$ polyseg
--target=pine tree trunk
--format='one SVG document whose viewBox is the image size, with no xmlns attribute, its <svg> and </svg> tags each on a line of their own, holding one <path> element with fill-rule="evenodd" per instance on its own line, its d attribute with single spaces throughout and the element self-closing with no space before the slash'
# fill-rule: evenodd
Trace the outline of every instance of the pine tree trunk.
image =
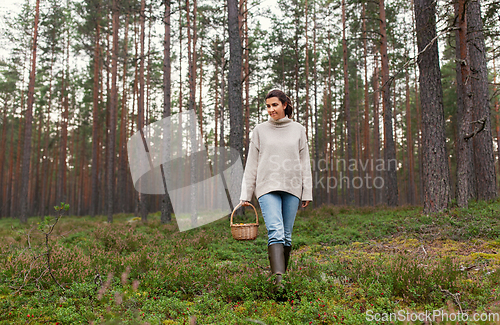
<svg viewBox="0 0 500 325">
<path fill-rule="evenodd" d="M 406 120 L 408 152 L 408 167 L 409 165 L 408 174 L 409 178 L 408 191 L 408 203 L 412 205 L 416 205 L 415 194 L 414 166 L 414 147 L 412 133 L 410 102 L 409 70 L 407 67 L 405 72 L 406 90 Z"/>
<path fill-rule="evenodd" d="M 171 52 L 171 22 L 170 17 L 171 13 L 170 8 L 170 0 L 164 0 L 165 9 L 164 14 L 164 50 L 163 73 L 163 86 L 164 90 L 163 107 L 163 118 L 171 117 L 171 58 L 170 60 Z M 171 222 L 171 215 L 172 211 L 170 198 L 166 187 L 166 193 L 162 196 L 161 215 L 161 223 L 163 224 Z M 162 168 L 162 174 L 165 184 L 167 184 L 165 177 L 169 175 L 164 174 Z M 167 157 L 169 157 L 170 153 L 169 147 L 167 147 Z"/>
<path fill-rule="evenodd" d="M 112 223 L 113 219 L 114 197 L 114 189 L 115 181 L 114 177 L 115 165 L 115 138 L 116 132 L 118 97 L 117 82 L 118 48 L 119 11 L 118 6 L 118 0 L 113 0 L 112 5 L 112 28 L 113 36 L 111 72 L 112 76 L 111 87 L 111 95 L 109 109 L 110 120 L 108 133 L 107 154 L 107 219 L 108 223 Z"/>
<path fill-rule="evenodd" d="M 361 168 L 359 164 L 361 160 L 361 139 L 360 130 L 361 124 L 360 119 L 359 100 L 356 100 L 355 106 L 356 108 L 355 118 L 353 123 L 354 127 L 354 144 L 355 152 L 354 154 L 356 162 L 354 166 L 356 166 L 356 176 L 353 176 L 353 179 L 351 183 L 354 189 L 355 193 L 356 205 L 358 206 L 362 205 L 363 199 L 363 193 L 364 189 L 363 187 L 363 183 L 361 180 L 361 187 L 358 188 L 358 184 L 354 182 L 362 178 L 361 173 L 360 167 Z M 355 94 L 359 93 L 359 88 L 358 77 L 355 80 Z"/>
<path fill-rule="evenodd" d="M 375 64 L 373 75 L 373 86 L 374 92 L 373 96 L 374 108 L 374 113 L 373 150 L 373 161 L 378 165 L 380 157 L 380 137 L 379 114 L 379 75 L 378 58 L 376 53 L 374 58 Z M 378 181 L 382 179 L 381 174 L 377 167 L 376 170 L 372 172 L 373 184 L 373 193 L 374 205 L 382 203 L 382 195 L 383 181 L 381 185 Z"/>
<path fill-rule="evenodd" d="M 77 208 L 77 215 L 79 216 L 83 215 L 82 210 L 83 212 L 83 207 L 85 200 L 84 200 L 86 192 L 87 187 L 84 181 L 87 178 L 85 174 L 86 168 L 85 169 L 86 162 L 85 155 L 86 149 L 86 145 L 85 133 L 82 129 L 80 139 L 81 144 L 80 145 L 80 169 L 79 178 L 80 176 L 79 184 L 79 188 Z"/>
<path fill-rule="evenodd" d="M 308 137 L 309 113 L 309 60 L 308 37 L 308 0 L 305 0 L 305 31 L 304 29 L 305 35 L 305 86 L 306 90 L 305 105 L 305 112 L 304 117 L 306 134 Z"/>
<path fill-rule="evenodd" d="M 245 68 L 244 66 L 245 74 L 245 164 L 248 154 L 250 138 L 249 140 L 250 127 L 250 117 L 250 81 L 249 72 L 250 74 L 249 65 L 249 41 L 248 18 L 248 0 L 244 0 L 245 10 L 244 9 L 245 15 L 245 30 L 244 34 L 245 46 Z"/>
<path fill-rule="evenodd" d="M 23 138 L 24 140 L 23 134 L 25 122 L 25 118 L 19 117 L 19 125 L 17 142 L 16 163 L 16 167 L 15 171 L 13 175 L 11 197 L 10 196 L 11 206 L 11 216 L 16 218 L 19 214 L 18 207 L 19 209 L 19 202 L 18 198 L 20 197 L 20 191 L 19 187 L 22 185 L 21 178 L 22 155 L 21 148 L 25 146 L 23 146 Z M 23 101 L 21 101 L 21 106 L 23 109 Z M 23 93 L 22 98 L 23 100 Z"/>
<path fill-rule="evenodd" d="M 127 97 L 128 92 L 127 81 L 128 41 L 129 21 L 129 15 L 128 13 L 125 24 L 124 41 L 124 61 L 123 70 L 122 87 L 123 89 L 121 106 L 120 127 L 119 159 L 119 168 L 117 184 L 118 200 L 118 211 L 124 213 L 127 211 L 126 206 L 126 201 L 128 193 L 127 189 L 127 149 L 126 145 L 127 133 L 127 116 L 128 114 Z"/>
<path fill-rule="evenodd" d="M 230 116 L 230 146 L 238 151 L 243 162 L 243 133 L 242 108 L 241 110 L 242 100 L 241 69 L 242 61 L 242 47 L 239 29 L 239 22 L 238 0 L 227 0 L 228 9 L 228 13 L 230 56 L 228 80 L 228 104 Z"/>
<path fill-rule="evenodd" d="M 367 59 L 368 55 L 367 46 L 366 15 L 366 6 L 363 1 L 362 8 L 362 26 L 363 48 L 364 58 L 363 62 L 364 70 L 364 119 L 363 132 L 364 150 L 363 155 L 365 165 L 369 162 L 370 156 L 369 131 L 369 95 L 368 72 Z M 369 189 L 374 186 L 366 181 L 365 185 L 365 204 L 370 205 L 372 196 L 371 197 Z M 369 179 L 368 178 L 368 170 L 363 170 L 363 176 L 365 180 Z M 373 175 L 372 176 L 372 182 L 373 180 Z M 371 175 L 373 172 L 371 170 Z"/>
<path fill-rule="evenodd" d="M 491 128 L 490 105 L 488 83 L 488 73 L 486 57 L 486 50 L 483 32 L 483 24 L 481 16 L 481 8 L 480 1 L 467 1 L 467 41 L 471 79 L 471 91 L 473 95 L 473 121 L 478 121 L 481 119 L 486 119 L 483 130 L 473 137 L 474 164 L 477 188 L 477 198 L 481 200 L 491 200 L 497 198 L 496 179 Z M 477 122 L 473 127 L 480 126 Z"/>
<path fill-rule="evenodd" d="M 4 107 L 2 119 L 3 123 L 2 124 L 2 134 L 0 140 L 1 141 L 0 146 L 0 205 L 0 218 L 6 215 L 4 208 L 6 203 L 5 200 L 5 196 L 6 182 L 4 182 L 4 173 L 5 153 L 6 149 L 5 149 L 7 141 L 6 140 L 7 130 L 8 126 L 7 121 L 7 112 L 9 100 L 7 96 L 4 100 Z"/>
<path fill-rule="evenodd" d="M 139 84 L 138 109 L 137 130 L 142 133 L 143 126 L 144 122 L 144 93 L 145 89 L 144 80 L 144 61 L 145 57 L 144 53 L 145 43 L 145 0 L 141 0 L 140 19 L 140 25 L 141 29 L 140 34 L 140 42 L 141 50 L 140 54 L 139 77 L 138 76 Z M 147 222 L 147 202 L 146 195 L 139 192 L 138 195 L 138 201 L 141 218 L 142 222 Z M 139 188 L 141 187 L 139 184 Z"/>
<path fill-rule="evenodd" d="M 319 176 L 318 164 L 319 160 L 319 139 L 318 132 L 319 134 L 318 123 L 318 86 L 317 63 L 318 59 L 317 52 L 317 40 L 316 31 L 317 27 L 316 14 L 316 4 L 314 1 L 313 6 L 313 47 L 314 65 L 313 69 L 314 95 L 314 156 L 315 158 L 314 165 L 315 181 Z M 318 188 L 315 186 L 313 190 L 315 190 L 315 196 L 319 198 L 314 205 L 315 207 L 321 205 L 324 201 L 319 193 L 324 193 L 324 189 Z"/>
<path fill-rule="evenodd" d="M 351 159 L 354 159 L 353 153 L 352 130 L 350 112 L 350 100 L 349 87 L 348 64 L 348 60 L 346 34 L 346 5 L 345 0 L 342 0 L 342 23 L 343 27 L 342 32 L 343 64 L 344 80 L 344 113 L 345 125 L 347 133 L 346 146 L 346 166 L 349 166 Z M 347 173 L 347 182 L 346 186 L 348 191 L 347 196 L 347 200 L 346 204 L 350 205 L 354 204 L 354 190 L 352 185 L 353 175 L 351 168 L 347 168 L 346 175 Z"/>
<path fill-rule="evenodd" d="M 499 174 L 500 172 L 500 110 L 498 96 L 496 96 L 494 105 L 496 114 L 496 127 L 497 147 L 498 170 Z M 497 92 L 497 72 L 496 67 L 495 52 L 493 52 L 493 62 L 494 74 L 493 72 L 494 78 L 494 86 L 493 93 L 496 94 Z M 4 139 L 3 136 L 2 139 Z"/>
<path fill-rule="evenodd" d="M 8 216 L 14 217 L 12 214 L 12 202 L 11 195 L 12 197 L 14 178 L 13 180 L 14 158 L 14 137 L 13 139 L 14 131 L 14 124 L 13 122 L 10 134 L 10 141 L 9 166 L 7 180 L 7 187 L 4 201 L 6 202 L 4 209 L 5 215 Z"/>
<path fill-rule="evenodd" d="M 98 200 L 98 172 L 99 164 L 98 166 L 99 154 L 99 130 L 100 126 L 99 119 L 99 84 L 100 62 L 100 21 L 97 19 L 96 25 L 96 29 L 94 53 L 94 70 L 93 93 L 93 106 L 92 139 L 92 156 L 91 179 L 90 213 L 93 218 L 97 214 Z M 98 17 L 99 16 L 100 4 L 96 7 Z"/>
<path fill-rule="evenodd" d="M 420 74 L 420 96 L 422 108 L 422 156 L 424 169 L 423 174 L 424 213 L 428 214 L 441 211 L 448 207 L 450 187 L 446 145 L 443 100 L 437 42 L 432 43 L 427 49 L 423 51 L 436 36 L 436 3 L 430 0 L 415 0 L 415 12 L 418 49 L 420 54 L 418 59 Z"/>
<path fill-rule="evenodd" d="M 66 77 L 63 71 L 62 82 L 61 99 L 61 108 L 62 112 L 61 121 L 61 133 L 60 154 L 59 158 L 58 181 L 56 203 L 58 205 L 62 202 L 67 203 L 66 179 L 67 177 L 67 165 L 66 161 L 67 155 L 68 127 L 69 111 L 69 107 L 67 90 L 67 86 L 69 78 L 69 30 L 66 36 Z"/>
<path fill-rule="evenodd" d="M 421 118 L 419 97 L 418 82 L 415 82 L 414 86 L 415 88 L 415 103 L 417 119 L 417 140 L 418 144 L 417 148 L 419 177 L 417 182 L 416 201 L 418 204 L 422 204 L 423 190 L 422 184 L 423 176 L 422 151 L 421 130 Z M 411 0 L 412 8 L 412 19 L 413 33 L 411 34 L 416 35 L 415 24 L 415 19 L 414 0 Z M 417 51 L 416 38 L 415 35 L 413 38 L 413 48 L 414 56 L 416 56 Z M 414 66 L 414 79 L 417 80 L 417 68 L 418 67 Z"/>
<path fill-rule="evenodd" d="M 456 71 L 457 77 L 457 126 L 458 131 L 457 140 L 457 167 L 456 194 L 458 207 L 467 207 L 469 199 L 474 195 L 474 187 L 473 183 L 475 182 L 473 162 L 473 142 L 465 140 L 466 135 L 470 133 L 472 117 L 472 98 L 470 78 L 470 67 L 467 63 L 468 59 L 467 50 L 467 15 L 465 11 L 466 0 L 459 0 L 455 2 L 455 13 L 457 17 L 457 28 L 455 33 L 456 39 L 456 45 L 457 67 Z"/>
<path fill-rule="evenodd" d="M 395 145 L 393 136 L 392 113 L 390 94 L 389 67 L 387 52 L 387 44 L 386 21 L 384 0 L 379 0 L 380 12 L 380 24 L 381 44 L 380 48 L 382 67 L 382 92 L 384 108 L 384 155 L 386 176 L 385 179 L 386 203 L 390 206 L 396 206 L 398 203 L 398 197 L 397 178 L 396 167 L 397 163 L 396 158 Z"/>
<path fill-rule="evenodd" d="M 40 180 L 41 176 L 40 169 L 41 165 L 40 161 L 40 157 L 42 153 L 41 150 L 41 132 L 43 124 L 43 114 L 41 109 L 40 112 L 37 128 L 38 129 L 37 142 L 37 146 L 36 157 L 33 166 L 35 170 L 35 179 L 32 186 L 30 191 L 31 191 L 29 203 L 30 204 L 29 209 L 29 214 L 34 215 L 39 210 L 40 200 L 40 193 L 41 195 L 40 186 Z M 0 173 L 3 171 L 0 169 Z M 0 152 L 4 152 L 3 150 Z"/>
<path fill-rule="evenodd" d="M 27 109 L 25 114 L 26 118 L 24 139 L 25 138 L 23 151 L 22 172 L 22 185 L 21 198 L 28 198 L 30 167 L 31 148 L 32 126 L 32 115 L 34 99 L 34 90 L 36 70 L 36 56 L 38 32 L 39 12 L 39 4 L 40 0 L 37 0 L 36 3 L 34 29 L 32 57 L 32 64 L 28 89 L 28 98 Z M 27 199 L 22 199 L 20 221 L 23 223 L 27 223 L 28 201 Z"/>
</svg>

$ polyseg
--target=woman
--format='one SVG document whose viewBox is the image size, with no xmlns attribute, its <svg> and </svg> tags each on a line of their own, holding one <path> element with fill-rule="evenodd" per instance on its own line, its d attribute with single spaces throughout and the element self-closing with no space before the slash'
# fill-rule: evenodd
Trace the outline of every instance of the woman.
<svg viewBox="0 0 500 325">
<path fill-rule="evenodd" d="M 292 110 L 291 101 L 285 93 L 279 90 L 271 90 L 266 97 L 266 104 L 269 120 L 256 126 L 253 131 L 243 178 L 240 200 L 241 205 L 248 205 L 254 193 L 258 199 L 268 232 L 268 253 L 272 274 L 276 276 L 275 284 L 279 284 L 283 275 L 286 271 L 291 251 L 291 237 L 294 221 L 300 201 L 302 199 L 302 207 L 307 207 L 312 198 L 312 183 L 311 170 L 307 137 L 303 126 L 292 120 Z"/>
</svg>

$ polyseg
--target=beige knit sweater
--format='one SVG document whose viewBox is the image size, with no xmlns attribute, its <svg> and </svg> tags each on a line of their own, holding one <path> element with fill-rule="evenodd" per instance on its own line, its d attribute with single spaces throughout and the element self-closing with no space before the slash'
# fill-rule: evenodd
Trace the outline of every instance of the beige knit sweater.
<svg viewBox="0 0 500 325">
<path fill-rule="evenodd" d="M 249 151 L 244 172 L 240 200 L 250 201 L 254 192 L 257 198 L 272 191 L 282 190 L 296 196 L 303 201 L 312 201 L 312 181 L 309 151 L 305 128 L 300 124 L 286 117 L 276 120 L 269 116 L 269 120 L 256 126 L 253 131 L 249 147 Z"/>
</svg>

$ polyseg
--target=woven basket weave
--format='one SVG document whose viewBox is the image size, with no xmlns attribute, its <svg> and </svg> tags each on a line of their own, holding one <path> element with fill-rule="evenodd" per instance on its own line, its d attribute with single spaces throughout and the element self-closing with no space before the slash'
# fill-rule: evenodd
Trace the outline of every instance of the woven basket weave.
<svg viewBox="0 0 500 325">
<path fill-rule="evenodd" d="M 255 240 L 258 234 L 258 229 L 259 225 L 258 216 L 257 212 L 254 206 L 250 203 L 249 203 L 252 207 L 255 213 L 256 217 L 256 223 L 244 224 L 233 224 L 233 218 L 235 211 L 241 206 L 240 202 L 234 209 L 231 215 L 230 223 L 231 231 L 233 238 L 237 240 Z"/>
</svg>

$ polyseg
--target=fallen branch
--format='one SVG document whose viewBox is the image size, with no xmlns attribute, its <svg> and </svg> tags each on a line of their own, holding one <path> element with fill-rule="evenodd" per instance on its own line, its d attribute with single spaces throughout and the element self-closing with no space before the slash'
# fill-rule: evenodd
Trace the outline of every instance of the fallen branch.
<svg viewBox="0 0 500 325">
<path fill-rule="evenodd" d="M 460 309 L 460 313 L 464 314 L 458 297 L 460 294 L 461 293 L 452 294 L 449 290 L 443 289 L 439 285 L 440 290 L 445 293 L 451 296 Z"/>
</svg>

